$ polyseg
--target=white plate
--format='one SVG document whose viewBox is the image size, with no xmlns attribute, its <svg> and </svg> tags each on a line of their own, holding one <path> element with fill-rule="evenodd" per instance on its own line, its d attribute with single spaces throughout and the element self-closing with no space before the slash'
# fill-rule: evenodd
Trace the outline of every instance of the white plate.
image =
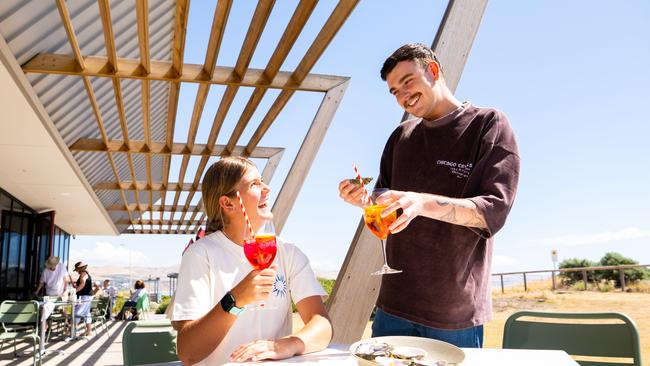
<svg viewBox="0 0 650 366">
<path fill-rule="evenodd" d="M 357 362 L 360 366 L 375 366 L 379 364 L 361 358 L 353 354 L 360 343 L 371 342 L 383 342 L 395 347 L 399 347 L 403 346 L 420 348 L 425 351 L 427 355 L 424 360 L 427 361 L 436 361 L 441 360 L 446 361 L 448 365 L 460 365 L 465 358 L 465 353 L 459 348 L 446 342 L 427 338 L 403 336 L 388 336 L 384 337 L 380 337 L 364 339 L 354 343 L 349 348 L 350 352 L 355 358 Z"/>
</svg>

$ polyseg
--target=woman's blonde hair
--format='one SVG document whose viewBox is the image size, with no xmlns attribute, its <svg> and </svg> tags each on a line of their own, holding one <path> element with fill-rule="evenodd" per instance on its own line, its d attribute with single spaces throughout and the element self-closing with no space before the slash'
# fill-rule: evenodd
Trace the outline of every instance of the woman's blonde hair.
<svg viewBox="0 0 650 366">
<path fill-rule="evenodd" d="M 202 198 L 204 210 L 207 216 L 206 233 L 207 234 L 223 229 L 226 222 L 219 200 L 222 196 L 234 197 L 236 193 L 236 185 L 243 177 L 249 168 L 256 166 L 249 160 L 242 157 L 225 157 L 210 166 L 203 179 L 202 186 Z"/>
</svg>

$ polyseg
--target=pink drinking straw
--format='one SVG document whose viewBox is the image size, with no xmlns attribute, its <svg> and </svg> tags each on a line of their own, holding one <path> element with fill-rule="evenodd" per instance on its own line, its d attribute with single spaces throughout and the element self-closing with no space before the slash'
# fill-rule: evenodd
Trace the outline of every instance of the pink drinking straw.
<svg viewBox="0 0 650 366">
<path fill-rule="evenodd" d="M 366 191 L 365 185 L 357 167 L 353 162 L 353 168 L 356 174 L 364 193 L 364 197 L 368 202 L 370 201 L 370 197 L 367 190 Z"/>
<path fill-rule="evenodd" d="M 252 237 L 254 238 L 255 236 L 253 229 L 250 223 L 249 218 L 246 212 L 243 201 L 240 195 L 239 191 L 237 191 L 236 194 L 239 200 L 239 201 L 247 226 Z"/>
</svg>

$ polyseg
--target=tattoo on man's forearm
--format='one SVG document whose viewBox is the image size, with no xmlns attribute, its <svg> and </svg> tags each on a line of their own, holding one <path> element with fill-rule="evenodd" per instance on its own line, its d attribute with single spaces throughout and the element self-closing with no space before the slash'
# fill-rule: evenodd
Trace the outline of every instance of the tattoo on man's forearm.
<svg viewBox="0 0 650 366">
<path fill-rule="evenodd" d="M 451 223 L 456 223 L 456 208 L 452 206 L 451 210 L 449 211 L 445 214 L 440 217 L 441 220 Z"/>
<path fill-rule="evenodd" d="M 437 197 L 436 202 L 439 206 L 446 206 L 452 203 L 448 200 L 442 199 L 443 198 L 438 198 Z"/>
<path fill-rule="evenodd" d="M 472 217 L 471 217 L 464 223 L 462 223 L 462 225 L 470 227 L 474 227 L 484 229 L 482 228 L 487 228 L 487 225 L 485 221 L 478 212 L 473 212 Z"/>
</svg>

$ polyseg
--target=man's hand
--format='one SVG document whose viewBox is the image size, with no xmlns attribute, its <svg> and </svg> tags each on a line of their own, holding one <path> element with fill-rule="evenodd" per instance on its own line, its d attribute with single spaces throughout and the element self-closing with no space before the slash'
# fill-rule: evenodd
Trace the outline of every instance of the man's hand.
<svg viewBox="0 0 650 366">
<path fill-rule="evenodd" d="M 351 183 L 349 179 L 345 179 L 340 182 L 338 187 L 339 189 L 339 195 L 345 202 L 353 205 L 359 207 L 363 207 L 364 201 L 366 198 L 364 191 L 360 184 L 355 183 Z"/>
<path fill-rule="evenodd" d="M 275 280 L 276 272 L 273 267 L 262 270 L 253 270 L 240 282 L 230 291 L 236 300 L 236 306 L 241 307 L 254 302 L 266 300 L 272 291 Z"/>
<path fill-rule="evenodd" d="M 233 352 L 230 357 L 230 361 L 237 362 L 256 361 L 266 359 L 275 359 L 275 360 L 288 358 L 294 356 L 296 353 L 297 339 L 291 337 L 274 340 L 259 340 L 242 345 Z"/>
<path fill-rule="evenodd" d="M 413 192 L 405 192 L 392 190 L 391 189 L 377 198 L 376 201 L 379 204 L 387 205 L 386 209 L 383 210 L 381 214 L 382 218 L 387 216 L 392 212 L 402 208 L 402 214 L 390 225 L 389 229 L 391 233 L 397 233 L 406 228 L 415 217 L 422 215 L 424 205 L 423 202 L 424 198 L 421 194 Z"/>
</svg>

